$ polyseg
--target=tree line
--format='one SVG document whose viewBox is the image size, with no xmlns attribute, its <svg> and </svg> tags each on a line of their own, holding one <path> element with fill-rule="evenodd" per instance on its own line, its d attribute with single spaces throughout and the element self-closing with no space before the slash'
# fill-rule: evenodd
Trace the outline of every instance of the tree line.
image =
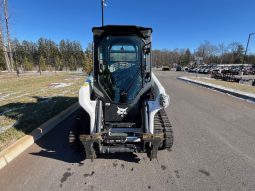
<svg viewBox="0 0 255 191">
<path fill-rule="evenodd" d="M 36 70 L 40 72 L 47 70 L 61 71 L 62 70 L 76 70 L 81 67 L 84 71 L 89 72 L 92 70 L 92 45 L 90 42 L 84 51 L 81 44 L 78 41 L 62 40 L 58 43 L 46 38 L 40 38 L 37 42 L 25 41 L 20 42 L 17 38 L 11 41 L 12 49 L 12 57 L 15 70 L 23 71 Z M 172 66 L 176 64 L 183 66 L 193 65 L 196 64 L 197 58 L 202 58 L 204 64 L 238 64 L 242 63 L 255 64 L 255 55 L 249 54 L 245 57 L 244 53 L 245 51 L 244 46 L 237 42 L 232 43 L 226 46 L 224 44 L 214 45 L 207 41 L 202 43 L 192 52 L 188 49 L 176 49 L 172 50 L 164 49 L 152 51 L 152 62 L 155 67 L 160 67 L 164 65 Z M 0 70 L 7 70 L 6 57 L 5 53 L 6 49 L 0 48 Z"/>
<path fill-rule="evenodd" d="M 214 45 L 207 41 L 202 43 L 192 52 L 188 49 L 178 49 L 170 50 L 166 49 L 158 50 L 153 50 L 152 52 L 153 58 L 152 62 L 155 67 L 160 67 L 165 65 L 172 66 L 175 64 L 182 65 L 180 66 L 196 65 L 198 59 L 202 59 L 202 63 L 207 64 L 240 64 L 244 63 L 251 64 L 255 64 L 255 54 L 249 54 L 245 56 L 245 48 L 241 43 L 237 42 L 230 43 L 229 45 L 224 45 L 223 43 L 218 45 Z"/>
<path fill-rule="evenodd" d="M 8 0 L 0 0 L 0 70 L 7 70 L 8 72 L 17 71 L 18 76 L 21 71 L 25 71 L 36 70 L 41 73 L 42 71 L 49 70 L 53 70 L 57 71 L 62 70 L 77 70 L 79 67 L 88 72 L 92 71 L 92 46 L 90 42 L 84 51 L 80 43 L 76 41 L 62 40 L 58 43 L 46 38 L 39 38 L 37 42 L 33 42 L 25 40 L 21 42 L 17 39 L 11 40 L 9 28 Z"/>
<path fill-rule="evenodd" d="M 58 43 L 46 38 L 40 38 L 37 42 L 33 42 L 25 40 L 21 42 L 17 39 L 11 40 L 12 50 L 12 54 L 14 62 L 14 67 L 19 70 L 22 71 L 38 70 L 38 72 L 49 70 L 59 71 L 64 70 L 77 70 L 79 67 L 88 72 L 92 71 L 92 45 L 90 42 L 84 51 L 80 43 L 76 41 L 62 40 Z M 7 68 L 6 61 L 4 55 L 4 51 L 5 50 L 1 49 L 0 54 L 0 70 L 6 70 Z"/>
</svg>

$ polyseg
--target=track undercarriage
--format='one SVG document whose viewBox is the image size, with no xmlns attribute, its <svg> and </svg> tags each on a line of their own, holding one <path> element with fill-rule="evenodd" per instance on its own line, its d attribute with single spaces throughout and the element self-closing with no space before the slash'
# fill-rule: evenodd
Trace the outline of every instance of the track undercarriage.
<svg viewBox="0 0 255 191">
<path fill-rule="evenodd" d="M 69 142 L 72 148 L 78 151 L 85 151 L 87 159 L 95 159 L 98 154 L 125 152 L 146 152 L 150 159 L 157 158 L 157 154 L 158 150 L 172 149 L 173 143 L 173 132 L 171 124 L 168 118 L 164 109 L 160 110 L 155 116 L 154 123 L 154 134 L 148 134 L 140 132 L 138 128 L 136 133 L 132 133 L 140 142 L 128 142 L 129 138 L 127 133 L 110 133 L 111 131 L 107 130 L 102 132 L 91 135 L 86 130 L 86 126 L 84 126 L 89 119 L 87 114 L 81 109 L 80 113 L 76 117 L 74 124 L 70 132 L 69 138 Z"/>
</svg>

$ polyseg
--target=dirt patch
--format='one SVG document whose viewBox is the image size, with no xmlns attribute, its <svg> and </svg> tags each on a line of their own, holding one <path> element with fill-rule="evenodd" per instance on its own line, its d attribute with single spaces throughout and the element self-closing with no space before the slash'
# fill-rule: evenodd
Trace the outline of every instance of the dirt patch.
<svg viewBox="0 0 255 191">
<path fill-rule="evenodd" d="M 176 170 L 174 171 L 177 178 L 179 179 L 180 177 L 179 172 L 180 171 Z"/>
<path fill-rule="evenodd" d="M 166 170 L 167 167 L 165 165 L 161 165 L 161 169 L 164 170 Z"/>
<path fill-rule="evenodd" d="M 210 173 L 207 171 L 203 170 L 199 170 L 199 172 L 207 176 L 210 176 Z"/>
<path fill-rule="evenodd" d="M 91 176 L 92 176 L 96 173 L 93 171 L 89 174 L 84 174 L 84 176 L 85 178 Z"/>
<path fill-rule="evenodd" d="M 72 85 L 74 83 L 52 83 L 48 85 L 48 87 L 57 88 L 62 88 L 67 87 Z"/>
<path fill-rule="evenodd" d="M 69 172 L 65 172 L 63 175 L 63 176 L 60 181 L 62 182 L 60 183 L 65 183 L 63 182 L 67 181 L 67 179 L 73 174 Z"/>
</svg>

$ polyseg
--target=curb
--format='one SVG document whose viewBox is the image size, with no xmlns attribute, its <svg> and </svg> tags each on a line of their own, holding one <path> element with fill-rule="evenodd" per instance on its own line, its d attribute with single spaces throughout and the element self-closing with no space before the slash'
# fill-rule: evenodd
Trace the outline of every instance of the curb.
<svg viewBox="0 0 255 191">
<path fill-rule="evenodd" d="M 177 79 L 187 82 L 188 82 L 204 87 L 211 89 L 216 90 L 223 93 L 229 94 L 236 97 L 247 100 L 248 101 L 255 102 L 255 96 L 254 96 L 251 94 L 237 90 L 235 90 L 227 88 L 223 88 L 219 86 L 203 82 L 201 82 L 194 80 L 189 79 L 185 77 L 178 77 Z"/>
<path fill-rule="evenodd" d="M 37 128 L 32 131 L 29 135 L 26 135 L 2 151 L 0 153 L 0 170 L 7 165 L 14 159 L 18 156 L 36 141 L 50 131 L 58 124 L 64 119 L 66 118 L 74 112 L 79 108 L 79 103 L 77 102 L 67 108 L 58 114 L 41 125 Z"/>
</svg>

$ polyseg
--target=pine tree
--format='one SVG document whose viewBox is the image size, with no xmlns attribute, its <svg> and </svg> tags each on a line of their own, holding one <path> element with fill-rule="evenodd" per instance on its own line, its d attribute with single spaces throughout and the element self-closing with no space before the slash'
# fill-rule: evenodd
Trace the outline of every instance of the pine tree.
<svg viewBox="0 0 255 191">
<path fill-rule="evenodd" d="M 191 53 L 189 49 L 188 48 L 185 52 L 184 56 L 183 65 L 187 66 L 190 62 L 191 60 Z"/>
<path fill-rule="evenodd" d="M 45 71 L 46 69 L 46 59 L 42 56 L 40 56 L 39 64 L 42 71 Z"/>
<path fill-rule="evenodd" d="M 0 70 L 5 70 L 6 68 L 5 59 L 3 50 L 0 48 Z"/>
<path fill-rule="evenodd" d="M 26 56 L 23 61 L 24 62 L 23 66 L 24 64 L 24 69 L 27 71 L 31 71 L 33 69 L 33 65 L 32 64 Z"/>
<path fill-rule="evenodd" d="M 90 73 L 92 71 L 93 67 L 93 62 L 92 49 L 92 45 L 93 44 L 89 43 L 86 49 L 84 58 L 85 62 L 84 64 L 84 68 L 87 73 Z"/>
<path fill-rule="evenodd" d="M 72 55 L 69 60 L 69 66 L 70 70 L 76 70 L 77 69 L 76 64 L 76 60 L 74 56 Z"/>
<path fill-rule="evenodd" d="M 55 68 L 56 66 L 55 70 L 59 70 L 57 71 L 62 70 L 63 66 L 63 64 L 60 58 L 59 57 L 58 55 L 55 59 Z"/>
</svg>

